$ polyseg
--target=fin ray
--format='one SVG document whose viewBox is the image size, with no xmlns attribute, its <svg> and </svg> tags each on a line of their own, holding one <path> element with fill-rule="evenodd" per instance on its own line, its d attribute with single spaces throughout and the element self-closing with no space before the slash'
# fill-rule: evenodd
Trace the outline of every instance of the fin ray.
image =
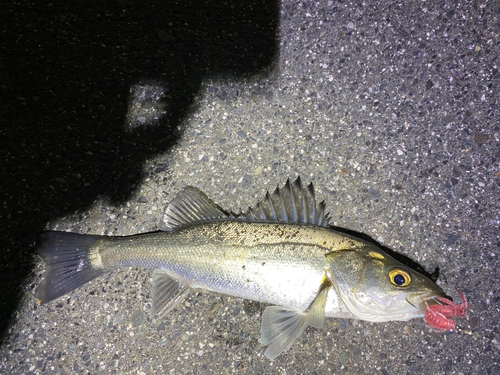
<svg viewBox="0 0 500 375">
<path fill-rule="evenodd" d="M 92 261 L 93 254 L 92 249 L 93 244 L 102 237 L 98 236 L 86 235 L 74 233 L 54 231 L 41 232 L 40 240 L 41 242 L 37 250 L 38 254 L 42 257 L 48 267 L 44 273 L 43 278 L 38 287 L 38 297 L 40 303 L 45 303 L 64 295 L 100 276 L 108 271 L 95 265 Z"/>
<path fill-rule="evenodd" d="M 184 284 L 179 282 L 168 275 L 168 273 L 162 270 L 157 269 L 153 271 L 153 281 L 152 315 L 158 314 L 160 318 L 179 305 L 188 293 L 190 289 Z"/>
<path fill-rule="evenodd" d="M 229 219 L 228 214 L 210 200 L 207 196 L 197 189 L 192 187 L 188 187 L 180 193 L 173 200 L 166 208 L 159 225 L 161 230 L 168 231 L 174 230 L 181 226 L 210 221 L 224 220 Z"/>
<path fill-rule="evenodd" d="M 300 312 L 279 306 L 268 306 L 265 310 L 262 317 L 261 334 L 261 339 L 259 340 L 262 345 L 269 345 L 264 354 L 269 359 L 273 359 L 283 352 L 289 349 L 297 338 L 301 335 L 307 326 L 306 315 L 304 312 Z"/>
<path fill-rule="evenodd" d="M 316 215 L 316 206 L 314 190 L 312 183 L 310 183 L 307 188 L 307 192 L 308 194 L 306 195 L 307 199 L 308 199 L 307 204 L 309 208 L 308 215 L 308 222 L 312 223 L 316 223 L 315 217 Z"/>
<path fill-rule="evenodd" d="M 287 197 L 288 195 L 288 200 L 284 203 L 288 205 L 287 210 L 288 212 L 291 216 L 292 222 L 298 222 L 297 217 L 297 209 L 295 196 L 296 196 L 295 192 L 292 188 L 292 184 L 290 183 L 290 179 L 287 179 L 287 181 L 285 186 L 285 190 Z"/>
<path fill-rule="evenodd" d="M 323 329 L 325 325 L 325 311 L 327 296 L 329 290 L 329 286 L 320 291 L 315 299 L 307 311 L 306 323 L 311 326 L 318 329 Z"/>
<path fill-rule="evenodd" d="M 325 324 L 325 310 L 328 292 L 332 285 L 329 279 L 325 277 L 315 298 L 311 303 L 308 309 L 304 311 L 299 311 L 279 306 L 270 306 L 266 308 L 262 316 L 261 335 L 259 342 L 263 345 L 269 345 L 265 352 L 265 356 L 271 360 L 290 348 L 294 342 L 303 332 L 308 325 L 320 329 L 324 328 Z"/>
<path fill-rule="evenodd" d="M 325 210 L 325 205 L 322 201 L 317 207 L 316 203 L 314 187 L 312 183 L 305 188 L 303 187 L 300 175 L 292 184 L 289 178 L 286 183 L 282 188 L 278 188 L 271 194 L 267 192 L 265 198 L 257 203 L 254 207 L 250 207 L 246 213 L 235 214 L 231 213 L 231 219 L 262 222 L 278 222 L 308 224 L 325 227 L 329 225 L 329 216 L 324 214 Z"/>
<path fill-rule="evenodd" d="M 280 212 L 281 216 L 281 220 L 280 221 L 284 222 L 288 222 L 288 216 L 284 202 L 285 200 L 284 193 L 278 188 L 275 189 L 274 195 L 279 202 L 280 208 L 281 208 Z"/>
<path fill-rule="evenodd" d="M 313 183 L 304 188 L 300 176 L 292 183 L 289 178 L 282 188 L 277 187 L 271 195 L 268 191 L 264 198 L 245 212 L 237 214 L 232 212 L 228 214 L 197 189 L 189 186 L 181 192 L 166 208 L 159 225 L 161 230 L 170 231 L 175 230 L 179 227 L 213 221 L 234 220 L 253 222 L 273 222 L 307 224 L 327 227 L 329 219 L 325 212 L 325 205 L 323 201 L 317 206 Z"/>
</svg>

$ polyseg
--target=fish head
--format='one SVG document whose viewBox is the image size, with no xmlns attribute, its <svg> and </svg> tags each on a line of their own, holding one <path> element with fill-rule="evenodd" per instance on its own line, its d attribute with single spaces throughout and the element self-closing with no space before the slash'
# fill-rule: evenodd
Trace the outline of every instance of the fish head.
<svg viewBox="0 0 500 375">
<path fill-rule="evenodd" d="M 415 318 L 424 317 L 426 308 L 431 305 L 440 304 L 436 297 L 444 297 L 449 298 L 437 284 L 424 275 L 406 266 L 383 252 L 378 248 L 370 244 L 360 249 L 339 251 L 327 255 L 330 267 L 328 273 L 338 294 L 339 299 L 356 318 L 373 322 L 394 321 L 404 321 Z"/>
</svg>

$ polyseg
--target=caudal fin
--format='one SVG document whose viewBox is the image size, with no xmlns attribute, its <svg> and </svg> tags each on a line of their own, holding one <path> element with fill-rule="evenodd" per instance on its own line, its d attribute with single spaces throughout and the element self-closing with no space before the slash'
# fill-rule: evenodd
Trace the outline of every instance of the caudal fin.
<svg viewBox="0 0 500 375">
<path fill-rule="evenodd" d="M 38 249 L 38 253 L 45 261 L 47 268 L 39 285 L 38 290 L 39 303 L 45 303 L 72 291 L 95 278 L 103 274 L 107 271 L 92 264 L 91 255 L 94 257 L 92 246 L 100 237 L 66 232 L 48 231 L 41 234 L 41 243 Z"/>
</svg>

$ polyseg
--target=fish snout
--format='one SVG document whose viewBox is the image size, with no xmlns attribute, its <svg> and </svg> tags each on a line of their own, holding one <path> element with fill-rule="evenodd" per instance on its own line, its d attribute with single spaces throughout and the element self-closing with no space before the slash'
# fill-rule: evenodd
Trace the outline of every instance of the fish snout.
<svg viewBox="0 0 500 375">
<path fill-rule="evenodd" d="M 448 299 L 452 301 L 452 298 L 442 291 L 438 292 L 434 291 L 429 293 L 418 293 L 410 295 L 407 300 L 411 304 L 424 313 L 428 306 L 437 305 L 442 305 L 438 298 L 444 298 Z"/>
</svg>

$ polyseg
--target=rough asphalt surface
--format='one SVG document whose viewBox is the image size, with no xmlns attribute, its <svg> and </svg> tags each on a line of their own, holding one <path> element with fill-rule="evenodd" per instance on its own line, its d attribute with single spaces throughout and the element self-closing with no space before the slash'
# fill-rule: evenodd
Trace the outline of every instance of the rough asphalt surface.
<svg viewBox="0 0 500 375">
<path fill-rule="evenodd" d="M 0 11 L 2 38 L 0 59 L 2 110 L 0 134 L 1 223 L 0 228 L 2 340 L 0 348 L 0 373 L 5 374 L 362 374 L 499 374 L 500 350 L 490 339 L 499 338 L 500 174 L 500 6 L 498 1 L 292 1 L 161 1 L 56 2 L 6 2 Z M 429 272 L 439 269 L 438 283 L 457 300 L 457 285 L 470 299 L 469 318 L 458 322 L 486 337 L 482 340 L 461 334 L 432 332 L 424 321 L 376 323 L 329 319 L 325 330 L 308 329 L 292 348 L 273 362 L 266 359 L 259 344 L 261 304 L 201 291 L 191 294 L 172 314 L 161 320 L 151 317 L 151 271 L 123 268 L 44 306 L 37 306 L 36 290 L 44 265 L 34 256 L 36 235 L 45 228 L 83 233 L 125 235 L 155 230 L 162 209 L 185 185 L 197 186 L 226 210 L 248 208 L 274 187 L 298 175 L 315 185 L 319 198 L 326 201 L 335 225 L 368 235 L 381 244 L 416 261 Z"/>
</svg>

